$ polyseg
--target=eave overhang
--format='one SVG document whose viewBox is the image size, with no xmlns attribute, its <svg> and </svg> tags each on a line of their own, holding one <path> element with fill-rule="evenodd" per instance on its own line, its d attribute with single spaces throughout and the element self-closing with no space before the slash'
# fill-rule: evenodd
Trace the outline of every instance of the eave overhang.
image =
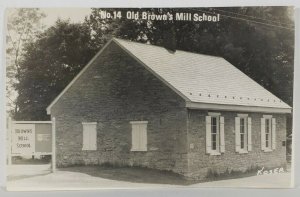
<svg viewBox="0 0 300 197">
<path fill-rule="evenodd" d="M 229 111 L 248 112 L 268 113 L 290 113 L 292 112 L 292 108 L 278 108 L 270 107 L 254 106 L 234 105 L 221 104 L 207 103 L 190 102 L 186 102 L 186 108 L 191 109 L 201 109 L 212 110 Z"/>
</svg>

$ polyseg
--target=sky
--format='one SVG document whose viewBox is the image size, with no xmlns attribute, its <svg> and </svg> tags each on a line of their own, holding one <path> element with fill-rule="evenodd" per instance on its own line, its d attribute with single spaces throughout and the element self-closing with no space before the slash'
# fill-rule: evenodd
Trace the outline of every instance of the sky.
<svg viewBox="0 0 300 197">
<path fill-rule="evenodd" d="M 41 21 L 44 26 L 49 27 L 55 23 L 55 22 L 58 18 L 63 19 L 70 19 L 70 22 L 83 22 L 86 15 L 87 16 L 90 14 L 91 10 L 90 8 L 41 8 L 41 11 L 45 13 L 46 15 L 46 17 Z"/>
</svg>

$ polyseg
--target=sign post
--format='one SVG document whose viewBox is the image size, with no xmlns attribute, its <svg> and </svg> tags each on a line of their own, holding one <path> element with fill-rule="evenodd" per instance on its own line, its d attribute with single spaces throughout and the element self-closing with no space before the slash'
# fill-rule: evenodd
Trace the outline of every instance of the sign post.
<svg viewBox="0 0 300 197">
<path fill-rule="evenodd" d="M 8 131 L 7 136 L 8 134 L 8 141 L 7 139 L 8 145 L 7 143 L 8 153 L 8 165 L 12 165 L 12 156 L 11 154 L 12 150 L 11 146 L 12 147 L 11 141 L 12 129 L 12 122 L 11 117 L 9 117 L 8 122 Z"/>
<path fill-rule="evenodd" d="M 52 120 L 52 154 L 51 158 L 52 166 L 52 172 L 54 173 L 56 170 L 56 143 L 55 145 L 56 138 L 56 134 L 55 127 L 56 129 L 55 122 L 55 117 L 53 117 Z"/>
</svg>

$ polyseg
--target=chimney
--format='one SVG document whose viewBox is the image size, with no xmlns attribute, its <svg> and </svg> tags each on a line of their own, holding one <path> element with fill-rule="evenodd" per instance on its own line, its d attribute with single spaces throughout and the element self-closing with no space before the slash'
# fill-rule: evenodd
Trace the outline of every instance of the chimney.
<svg viewBox="0 0 300 197">
<path fill-rule="evenodd" d="M 176 34 L 174 26 L 171 26 L 173 27 L 164 30 L 163 33 L 163 45 L 169 52 L 174 53 L 176 52 L 176 46 L 177 48 L 176 43 L 177 43 Z"/>
</svg>

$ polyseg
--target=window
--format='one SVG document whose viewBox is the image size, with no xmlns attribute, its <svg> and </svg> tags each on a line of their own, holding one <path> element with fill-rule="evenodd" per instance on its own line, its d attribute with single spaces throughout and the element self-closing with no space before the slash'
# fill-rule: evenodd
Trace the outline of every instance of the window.
<svg viewBox="0 0 300 197">
<path fill-rule="evenodd" d="M 276 147 L 276 119 L 274 118 L 270 115 L 264 115 L 262 119 L 261 117 L 261 146 L 262 150 L 266 152 L 274 150 Z"/>
<path fill-rule="evenodd" d="M 211 117 L 211 134 L 212 146 L 212 150 L 216 151 L 219 150 L 219 118 L 217 117 Z"/>
<path fill-rule="evenodd" d="M 82 150 L 97 150 L 97 132 L 96 128 L 97 124 L 96 122 L 84 122 L 82 123 L 83 127 L 83 143 Z"/>
<path fill-rule="evenodd" d="M 238 114 L 236 118 L 235 119 L 235 142 L 236 152 L 241 153 L 247 153 L 252 150 L 251 123 L 251 117 L 248 117 L 248 114 Z"/>
<path fill-rule="evenodd" d="M 247 148 L 246 142 L 247 130 L 245 124 L 246 126 L 246 122 L 245 118 L 241 118 L 240 121 L 240 135 L 241 145 L 241 149 L 244 150 L 245 148 L 246 146 Z"/>
<path fill-rule="evenodd" d="M 241 145 L 241 149 L 243 150 L 247 150 L 247 132 L 248 134 L 247 129 L 247 119 L 243 117 L 244 118 L 240 118 L 240 129 Z"/>
<path fill-rule="evenodd" d="M 132 131 L 132 144 L 131 151 L 147 151 L 147 127 L 148 121 L 131 121 Z"/>
<path fill-rule="evenodd" d="M 264 144 L 266 144 L 266 148 L 269 148 L 270 150 L 270 146 L 271 138 L 270 140 L 271 135 L 271 131 L 269 130 L 271 130 L 271 126 L 270 123 L 271 125 L 271 120 L 268 118 L 266 118 L 265 121 L 265 139 L 266 143 Z"/>
<path fill-rule="evenodd" d="M 225 152 L 225 148 L 224 129 L 224 117 L 220 116 L 220 113 L 209 113 L 209 116 L 206 116 L 206 152 L 209 154 L 214 155 L 218 155 L 223 152 Z"/>
</svg>

